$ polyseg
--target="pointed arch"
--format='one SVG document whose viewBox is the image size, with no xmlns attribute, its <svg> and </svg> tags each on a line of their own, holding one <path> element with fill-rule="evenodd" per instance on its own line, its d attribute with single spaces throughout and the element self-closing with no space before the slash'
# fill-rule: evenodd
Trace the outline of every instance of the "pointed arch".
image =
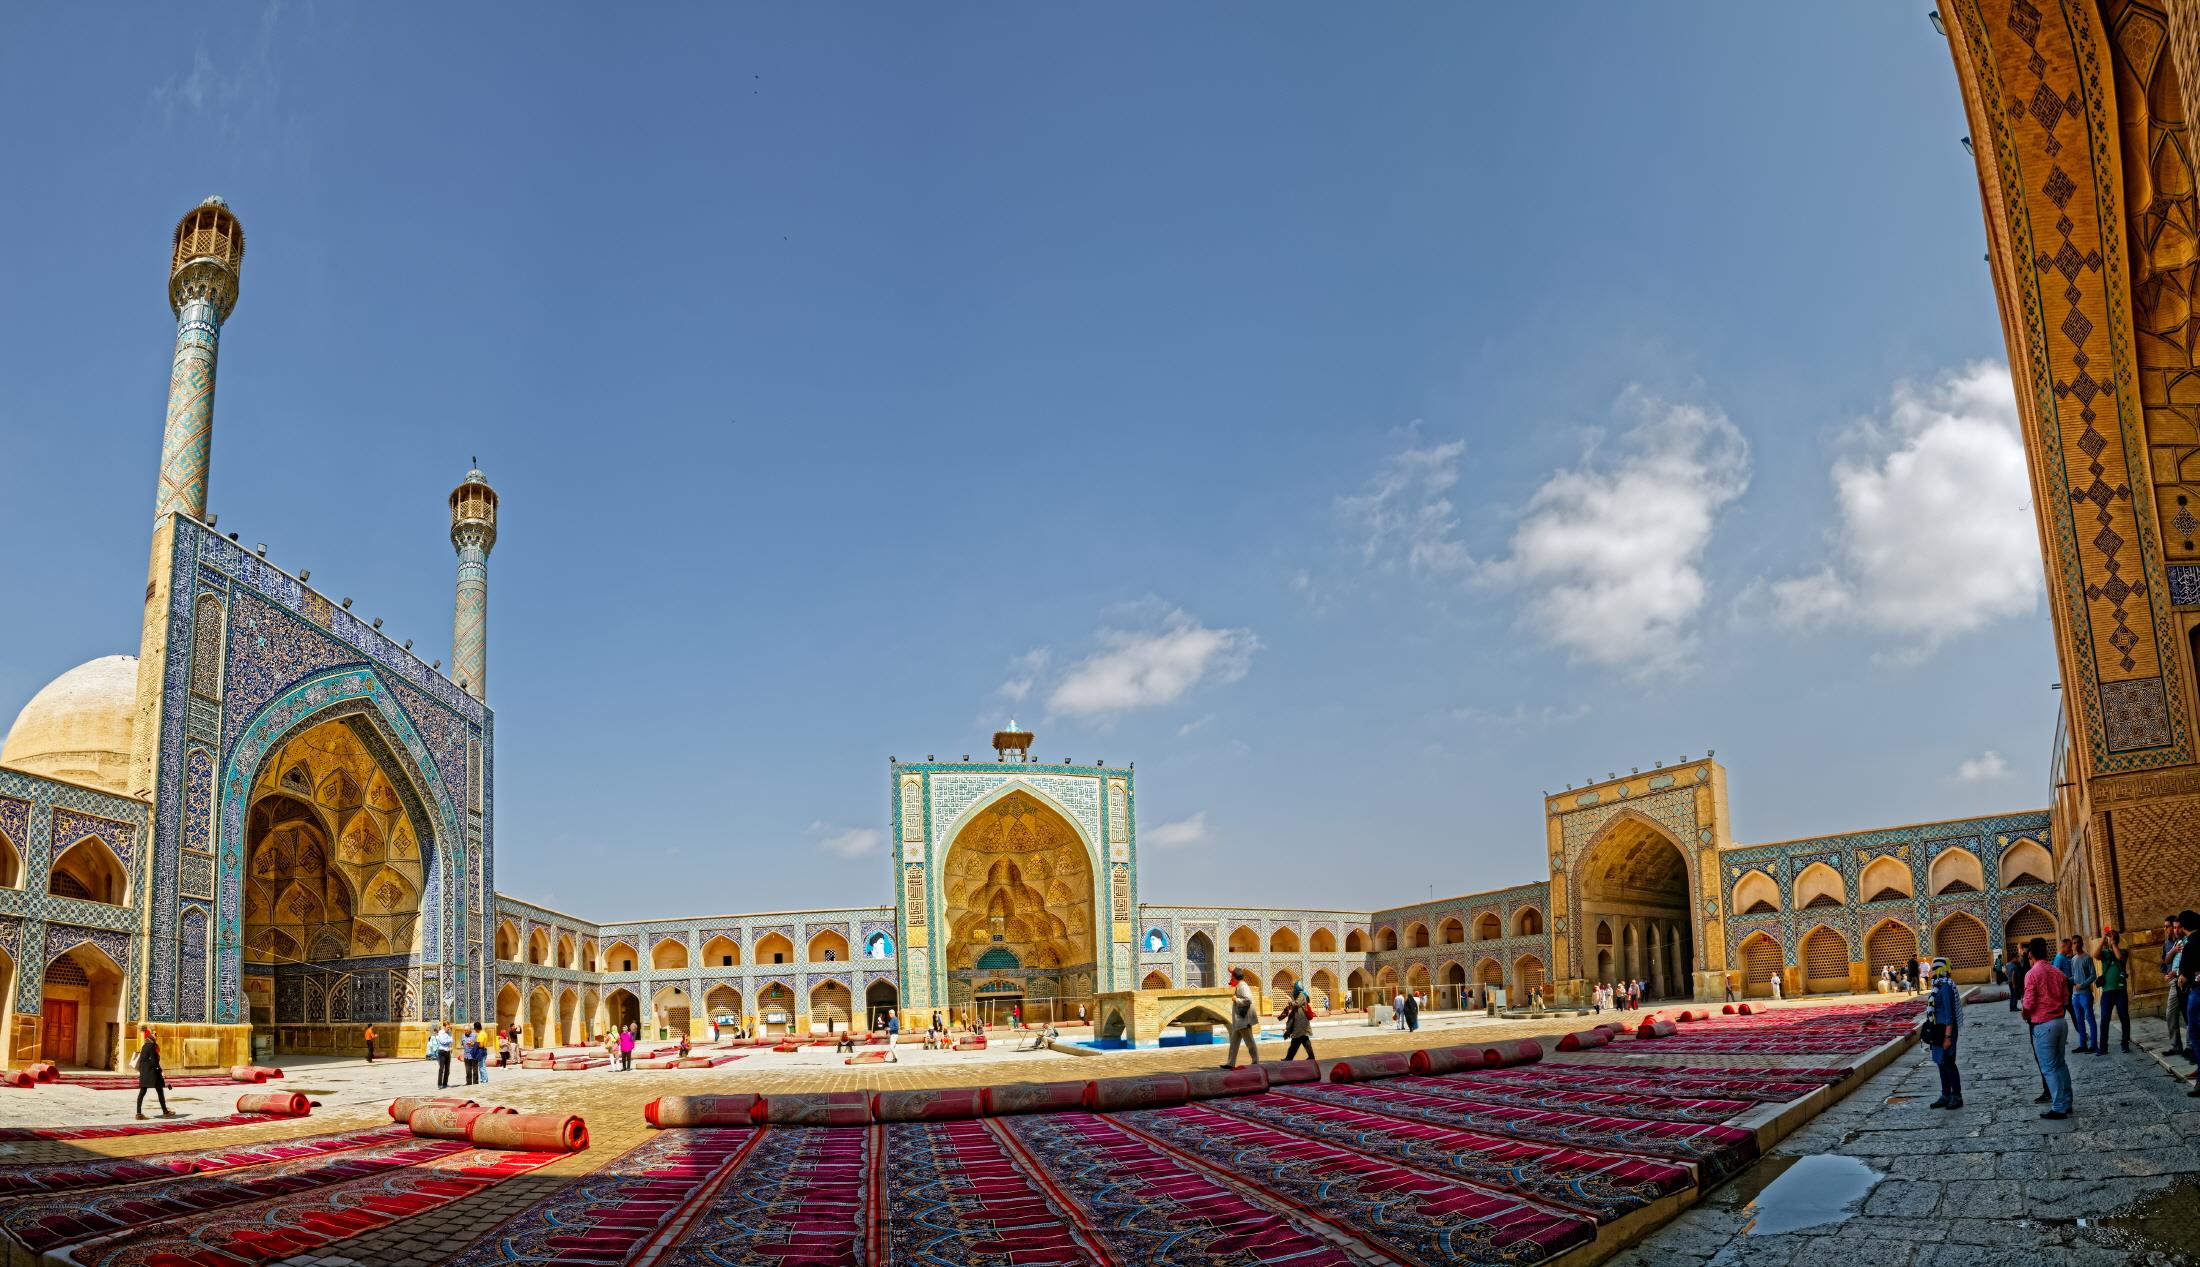
<svg viewBox="0 0 2200 1267">
<path fill-rule="evenodd" d="M 1398 933 L 1395 927 L 1386 925 L 1379 929 L 1376 934 L 1375 946 L 1377 953 L 1393 952 L 1399 948 L 1399 942 Z"/>
<path fill-rule="evenodd" d="M 599 972 L 598 944 L 594 938 L 583 938 L 581 946 L 582 970 L 591 973 Z"/>
<path fill-rule="evenodd" d="M 1376 985 L 1382 996 L 1381 1001 L 1389 1002 L 1399 990 L 1399 975 L 1394 965 L 1384 965 L 1376 974 Z"/>
<path fill-rule="evenodd" d="M 1889 966 L 1898 966 L 1913 963 L 1918 956 L 1919 944 L 1915 929 L 1903 920 L 1889 917 L 1876 923 L 1866 935 L 1864 964 L 1868 972 L 1877 973 Z"/>
<path fill-rule="evenodd" d="M 1337 985 L 1334 974 L 1327 968 L 1316 970 L 1309 979 L 1308 988 L 1314 1006 L 1318 1011 L 1331 1011 L 1336 1005 Z"/>
<path fill-rule="evenodd" d="M 2056 940 L 2057 927 L 2053 914 L 2037 903 L 2028 902 L 2015 911 L 2005 924 L 2004 947 L 2021 946 L 2034 937 L 2044 937 L 2052 943 Z"/>
<path fill-rule="evenodd" d="M 1275 929 L 1269 939 L 1269 950 L 1271 954 L 1298 954 L 1301 947 L 1296 930 L 1286 926 Z"/>
<path fill-rule="evenodd" d="M 794 959 L 794 948 L 791 938 L 779 931 L 771 931 L 756 940 L 755 946 L 754 963 L 760 966 L 792 963 Z"/>
<path fill-rule="evenodd" d="M 56 952 L 54 943 L 49 943 L 41 993 L 38 1059 L 85 1068 L 112 1069 L 121 1067 L 120 1040 L 124 975 L 121 965 L 94 941 L 85 938 Z M 50 926 L 49 936 L 60 932 L 60 926 Z"/>
<path fill-rule="evenodd" d="M 1780 891 L 1777 885 L 1767 873 L 1758 869 L 1752 869 L 1744 874 L 1734 885 L 1729 910 L 1738 914 L 1776 913 L 1779 908 Z"/>
<path fill-rule="evenodd" d="M 580 1031 L 579 996 L 577 989 L 568 984 L 560 993 L 558 999 L 556 1027 L 560 1046 L 577 1046 Z"/>
<path fill-rule="evenodd" d="M 1525 906 L 1515 913 L 1513 920 L 1514 936 L 1540 936 L 1543 932 L 1544 924 L 1543 915 L 1539 908 L 1534 906 Z"/>
<path fill-rule="evenodd" d="M 0 888 L 21 888 L 25 881 L 25 870 L 20 852 L 15 842 L 4 832 L 0 832 Z"/>
<path fill-rule="evenodd" d="M 652 996 L 651 1003 L 654 1024 L 665 1032 L 664 1036 L 674 1038 L 691 1033 L 693 1001 L 681 985 L 669 984 L 660 987 Z"/>
<path fill-rule="evenodd" d="M 1956 894 L 1982 892 L 1985 886 L 1981 864 L 1976 855 L 1961 847 L 1951 846 L 1943 849 L 1932 858 L 1928 873 L 1928 889 L 1934 895 Z"/>
<path fill-rule="evenodd" d="M 527 962 L 534 965 L 547 966 L 550 960 L 549 939 L 546 931 L 539 926 L 530 931 L 527 940 Z"/>
<path fill-rule="evenodd" d="M 1227 948 L 1230 955 L 1256 955 L 1260 953 L 1260 938 L 1249 926 L 1240 925 L 1232 930 L 1228 937 Z"/>
<path fill-rule="evenodd" d="M 500 985 L 496 993 L 494 1007 L 497 1029 L 507 1033 L 518 1025 L 521 1002 L 521 993 L 516 982 L 508 980 Z"/>
<path fill-rule="evenodd" d="M 1479 941 L 1499 940 L 1502 936 L 1502 922 L 1495 913 L 1484 912 L 1474 919 L 1475 939 Z"/>
<path fill-rule="evenodd" d="M 57 855 L 51 865 L 48 886 L 50 894 L 108 905 L 127 905 L 127 871 L 113 848 L 100 835 L 85 835 Z"/>
<path fill-rule="evenodd" d="M 1957 911 L 1946 916 L 1933 930 L 1934 953 L 1948 960 L 1951 975 L 1958 983 L 1971 984 L 1990 979 L 1992 958 L 1988 932 L 1982 921 L 1967 912 Z"/>
<path fill-rule="evenodd" d="M 676 937 L 664 937 L 653 944 L 651 952 L 651 968 L 656 971 L 682 970 L 690 966 L 688 949 L 684 940 Z"/>
<path fill-rule="evenodd" d="M 550 992 L 546 985 L 536 984 L 528 994 L 524 1029 L 526 1047 L 541 1048 L 553 1046 L 553 1006 Z"/>
<path fill-rule="evenodd" d="M 1851 988 L 1849 951 L 1846 937 L 1829 925 L 1818 924 L 1805 933 L 1799 944 L 1805 991 L 1816 993 L 1845 993 Z"/>
<path fill-rule="evenodd" d="M 1272 977 L 1270 987 L 1273 997 L 1280 1000 L 1288 997 L 1297 980 L 1296 976 L 1287 969 L 1278 969 Z"/>
<path fill-rule="evenodd" d="M 1770 979 L 1783 970 L 1785 955 L 1779 941 L 1766 931 L 1757 930 L 1745 937 L 1738 947 L 1736 958 L 1742 978 L 1743 995 L 1754 998 L 1769 997 L 1772 993 Z"/>
<path fill-rule="evenodd" d="M 1914 885 L 1912 873 L 1908 865 L 1895 857 L 1882 855 L 1870 861 L 1860 873 L 1858 888 L 1867 903 L 1914 898 Z"/>
<path fill-rule="evenodd" d="M 1429 994 L 1430 978 L 1427 964 L 1416 963 L 1408 966 L 1404 976 L 1404 986 L 1408 993 L 1415 993 L 1425 997 Z"/>
<path fill-rule="evenodd" d="M 1333 930 L 1326 928 L 1316 928 L 1308 940 L 1308 953 L 1313 954 L 1336 954 L 1338 948 L 1337 939 Z"/>
<path fill-rule="evenodd" d="M 499 918 L 495 936 L 495 958 L 506 961 L 518 961 L 518 933 L 516 925 L 508 918 Z"/>
<path fill-rule="evenodd" d="M 1840 873 L 1825 862 L 1814 862 L 1799 872 L 1794 883 L 1794 907 L 1801 909 L 1846 905 L 1847 900 L 1846 884 Z"/>
<path fill-rule="evenodd" d="M 702 965 L 708 968 L 739 966 L 741 961 L 739 944 L 734 939 L 723 934 L 712 936 L 702 947 L 701 956 Z"/>
<path fill-rule="evenodd" d="M 613 941 L 604 951 L 604 972 L 611 973 L 623 973 L 637 971 L 641 962 L 641 957 L 634 944 L 624 939 Z"/>
<path fill-rule="evenodd" d="M 570 933 L 561 932 L 556 942 L 556 961 L 559 968 L 569 970 L 576 969 L 575 948 L 575 940 Z"/>
<path fill-rule="evenodd" d="M 852 996 L 848 986 L 836 980 L 829 980 L 816 984 L 810 991 L 809 1013 L 813 1030 L 821 1027 L 835 1032 L 849 1028 L 852 1011 Z"/>
<path fill-rule="evenodd" d="M 1365 1009 L 1369 1003 L 1369 992 L 1372 988 L 1369 976 L 1363 969 L 1355 968 L 1348 972 L 1345 984 L 1348 998 L 1347 1006 L 1354 1009 Z"/>
<path fill-rule="evenodd" d="M 1998 867 L 1999 884 L 2005 888 L 2031 884 L 2044 885 L 2052 882 L 2054 865 L 2048 851 L 2035 841 L 2028 839 L 2018 839 L 2002 853 Z"/>
<path fill-rule="evenodd" d="M 1094 877 L 1107 875 L 1107 852 L 1096 842 L 1074 810 L 1061 800 L 1021 778 L 1011 778 L 965 807 L 945 829 L 935 832 L 934 840 L 952 842 L 983 813 L 999 802 L 1019 793 L 1028 796 L 1061 818 L 1084 846 Z"/>
<path fill-rule="evenodd" d="M 1475 980 L 1478 986 L 1485 988 L 1493 986 L 1503 987 L 1505 975 L 1502 965 L 1493 957 L 1486 957 L 1478 961 L 1475 970 Z"/>
<path fill-rule="evenodd" d="M 614 1030 L 640 1023 L 640 999 L 635 991 L 623 986 L 617 986 L 604 993 L 603 1002 L 607 1027 Z"/>
<path fill-rule="evenodd" d="M 705 1010 L 711 1020 L 724 1024 L 729 1017 L 737 1025 L 743 1015 L 741 992 L 732 985 L 718 984 L 705 992 Z"/>
<path fill-rule="evenodd" d="M 1366 953 L 1367 939 L 1363 931 L 1357 928 L 1348 930 L 1345 941 L 1345 953 L 1360 954 Z"/>
<path fill-rule="evenodd" d="M 845 935 L 835 929 L 828 928 L 817 931 L 810 937 L 807 947 L 807 955 L 810 962 L 845 962 L 850 959 L 849 944 Z"/>
<path fill-rule="evenodd" d="M 1514 976 L 1518 996 L 1514 1001 L 1514 1006 L 1526 1006 L 1536 990 L 1544 984 L 1546 979 L 1546 968 L 1540 956 L 1531 953 L 1520 956 L 1514 963 Z"/>
<path fill-rule="evenodd" d="M 1430 944 L 1430 934 L 1426 924 L 1417 920 L 1407 926 L 1404 936 L 1404 945 L 1410 948 L 1427 948 Z"/>
<path fill-rule="evenodd" d="M 1168 976 L 1164 973 L 1157 969 L 1148 972 L 1141 982 L 1140 988 L 1144 990 L 1167 990 L 1171 988 Z"/>
<path fill-rule="evenodd" d="M 1438 925 L 1438 940 L 1440 944 L 1448 945 L 1459 944 L 1465 941 L 1464 925 L 1457 916 L 1447 916 Z"/>
</svg>

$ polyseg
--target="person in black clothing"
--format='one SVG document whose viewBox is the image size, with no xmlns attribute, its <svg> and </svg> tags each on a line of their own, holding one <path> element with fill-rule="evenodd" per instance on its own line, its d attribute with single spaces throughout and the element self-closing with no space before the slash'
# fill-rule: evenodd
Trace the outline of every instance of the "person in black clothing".
<svg viewBox="0 0 2200 1267">
<path fill-rule="evenodd" d="M 2200 914 L 2188 909 L 2178 913 L 2178 924 L 2186 933 L 2185 945 L 2177 963 L 2178 978 L 2185 988 L 2187 1043 L 2195 1065 L 2195 1079 L 2200 1081 L 2200 1041 L 2195 1041 L 2200 1035 Z M 2200 1098 L 2200 1085 L 2195 1085 L 2188 1093 L 2189 1097 Z"/>
<path fill-rule="evenodd" d="M 1418 994 L 1409 993 L 1405 996 L 1404 1015 L 1406 1028 L 1410 1031 L 1418 1031 L 1419 1008 Z"/>
<path fill-rule="evenodd" d="M 1289 1041 L 1284 1060 L 1293 1060 L 1303 1047 L 1307 1059 L 1315 1059 L 1315 1054 L 1311 1039 L 1311 1002 L 1302 984 L 1294 984 L 1293 993 L 1280 1018 L 1284 1024 L 1285 1035 Z"/>
<path fill-rule="evenodd" d="M 155 1092 L 163 1118 L 174 1116 L 165 1103 L 165 1084 L 157 1041 L 152 1030 L 148 1028 L 143 1033 L 143 1041 L 136 1060 L 139 1084 L 136 1106 L 136 1120 L 147 1120 L 143 1108 L 143 1100 L 147 1089 Z"/>
</svg>

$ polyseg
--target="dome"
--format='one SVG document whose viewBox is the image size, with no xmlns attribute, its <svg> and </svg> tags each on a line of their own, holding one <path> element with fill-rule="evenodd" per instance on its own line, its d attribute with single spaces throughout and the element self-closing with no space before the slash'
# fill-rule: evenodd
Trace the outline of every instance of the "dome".
<svg viewBox="0 0 2200 1267">
<path fill-rule="evenodd" d="M 42 688 L 20 712 L 0 749 L 0 765 L 128 796 L 134 732 L 138 661 L 135 656 L 115 655 L 96 659 L 71 669 Z"/>
</svg>

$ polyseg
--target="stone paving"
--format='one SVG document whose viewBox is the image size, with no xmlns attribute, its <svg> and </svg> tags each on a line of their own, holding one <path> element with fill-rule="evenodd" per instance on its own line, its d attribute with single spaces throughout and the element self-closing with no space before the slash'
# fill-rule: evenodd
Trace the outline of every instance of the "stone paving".
<svg viewBox="0 0 2200 1267">
<path fill-rule="evenodd" d="M 2132 1052 L 2071 1056 L 2075 1110 L 2068 1121 L 2041 1121 L 2040 1086 L 2023 1020 L 2001 1003 L 1968 1006 L 1960 1047 L 1966 1107 L 1953 1113 L 1925 1107 L 1938 1095 L 1937 1070 L 1918 1047 L 1779 1144 L 1763 1162 L 1612 1261 L 1615 1267 L 1814 1267 L 2006 1267 L 2010 1263 L 2103 1264 L 2192 1262 L 2200 1216 L 2200 1103 L 2148 1052 L 2166 1045 L 2166 1030 L 2158 1019 L 2134 1024 Z M 1751 1227 L 1758 1215 L 1781 1210 L 1777 1174 L 1796 1159 L 1818 1153 L 1854 1157 L 1880 1177 L 1850 1217 L 1767 1236 Z M 2157 1229 L 2188 1238 L 2182 1247 L 2134 1234 L 2112 1218 L 2151 1200 Z"/>
</svg>

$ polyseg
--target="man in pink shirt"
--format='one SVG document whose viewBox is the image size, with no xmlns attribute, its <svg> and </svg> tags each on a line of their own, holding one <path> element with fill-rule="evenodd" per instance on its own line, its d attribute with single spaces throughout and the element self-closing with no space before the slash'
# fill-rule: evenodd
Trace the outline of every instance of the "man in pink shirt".
<svg viewBox="0 0 2200 1267">
<path fill-rule="evenodd" d="M 2032 1037 L 2036 1059 L 2048 1086 L 2051 1107 L 2040 1115 L 2043 1119 L 2060 1120 L 2069 1116 L 2072 1106 L 2072 1086 L 2064 1049 L 2067 1024 L 2065 1014 L 2070 1003 L 2071 987 L 2068 977 L 2052 963 L 2044 937 L 2035 937 L 2027 945 L 2034 965 L 2024 978 L 2021 1011 L 2033 1026 Z"/>
</svg>

